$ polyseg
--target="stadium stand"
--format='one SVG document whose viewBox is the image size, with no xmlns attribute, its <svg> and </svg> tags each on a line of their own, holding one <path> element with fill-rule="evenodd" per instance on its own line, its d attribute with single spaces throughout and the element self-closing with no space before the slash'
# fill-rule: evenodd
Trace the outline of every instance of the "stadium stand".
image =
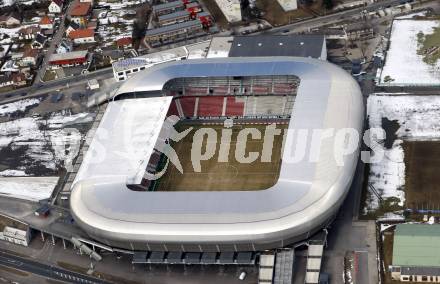
<svg viewBox="0 0 440 284">
<path fill-rule="evenodd" d="M 196 98 L 194 97 L 182 97 L 178 99 L 181 106 L 183 114 L 186 117 L 193 117 L 194 115 Z"/>
<path fill-rule="evenodd" d="M 176 104 L 176 100 L 173 100 L 170 105 L 170 107 L 168 111 L 167 116 L 175 115 L 179 116 L 179 114 L 178 109 Z"/>
<path fill-rule="evenodd" d="M 222 116 L 224 97 L 220 96 L 203 96 L 205 97 L 200 97 L 198 102 L 197 115 L 200 116 Z"/>
<path fill-rule="evenodd" d="M 225 113 L 225 116 L 243 116 L 244 114 L 244 104 L 245 98 L 239 97 L 233 97 L 229 96 L 231 97 L 227 97 Z"/>
</svg>

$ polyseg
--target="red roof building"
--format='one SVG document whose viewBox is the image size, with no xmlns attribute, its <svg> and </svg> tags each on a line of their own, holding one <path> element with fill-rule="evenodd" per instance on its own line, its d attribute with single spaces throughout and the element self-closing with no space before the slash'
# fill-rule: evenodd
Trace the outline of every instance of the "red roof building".
<svg viewBox="0 0 440 284">
<path fill-rule="evenodd" d="M 53 27 L 53 23 L 51 19 L 47 16 L 43 16 L 45 17 L 42 17 L 39 23 L 40 28 L 43 29 L 52 29 Z"/>
<path fill-rule="evenodd" d="M 71 39 L 76 40 L 74 39 L 87 38 L 94 37 L 94 30 L 90 29 L 78 29 L 80 30 L 75 30 L 70 32 L 68 36 Z"/>
<path fill-rule="evenodd" d="M 87 56 L 88 52 L 89 51 L 86 50 L 82 51 L 77 51 L 69 52 L 61 54 L 52 54 L 49 59 L 49 62 L 51 65 L 66 66 L 81 65 L 87 63 Z"/>
<path fill-rule="evenodd" d="M 91 9 L 91 4 L 88 2 L 77 2 L 71 11 L 70 16 L 75 17 L 82 17 L 88 15 Z"/>
<path fill-rule="evenodd" d="M 132 44 L 132 38 L 130 37 L 123 37 L 125 38 L 121 38 L 116 41 L 116 43 L 118 47 L 119 48 L 130 47 Z"/>
</svg>

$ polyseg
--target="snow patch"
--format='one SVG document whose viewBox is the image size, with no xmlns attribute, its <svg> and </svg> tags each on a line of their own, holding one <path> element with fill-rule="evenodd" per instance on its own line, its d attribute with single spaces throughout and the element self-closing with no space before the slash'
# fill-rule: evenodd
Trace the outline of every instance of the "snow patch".
<svg viewBox="0 0 440 284">
<path fill-rule="evenodd" d="M 38 201 L 50 198 L 50 197 L 58 182 L 59 177 L 5 177 L 0 179 L 0 195 L 33 201 Z"/>
<path fill-rule="evenodd" d="M 15 102 L 2 105 L 0 105 L 0 116 L 5 116 L 5 115 L 14 113 L 18 111 L 24 111 L 29 107 L 40 103 L 41 99 L 37 98 L 31 98 L 33 99 L 28 99 L 22 100 Z"/>
<path fill-rule="evenodd" d="M 384 159 L 377 163 L 370 164 L 370 171 L 369 182 L 383 199 L 395 197 L 399 200 L 398 204 L 402 206 L 405 200 L 405 195 L 403 189 L 405 182 L 405 175 L 404 152 L 402 147 L 403 139 L 408 139 L 421 141 L 434 138 L 440 138 L 440 96 L 414 96 L 406 95 L 390 96 L 377 94 L 369 96 L 367 104 L 367 110 L 370 128 L 382 128 L 382 118 L 386 118 L 389 120 L 396 120 L 400 126 L 396 132 L 397 138 L 390 149 L 384 149 Z M 364 212 L 377 209 L 379 206 L 379 202 L 378 198 L 375 194 L 371 193 L 367 202 Z"/>
<path fill-rule="evenodd" d="M 416 85 L 417 84 L 440 84 L 440 62 L 437 62 L 433 67 L 423 61 L 423 56 L 417 53 L 419 45 L 418 41 L 417 34 L 422 33 L 425 35 L 434 33 L 434 27 L 440 27 L 440 21 L 436 20 L 417 20 L 405 19 L 403 20 L 394 20 L 390 40 L 390 47 L 387 53 L 385 64 L 381 75 L 380 82 L 386 85 L 385 79 L 387 76 L 391 79 L 390 84 Z"/>
</svg>

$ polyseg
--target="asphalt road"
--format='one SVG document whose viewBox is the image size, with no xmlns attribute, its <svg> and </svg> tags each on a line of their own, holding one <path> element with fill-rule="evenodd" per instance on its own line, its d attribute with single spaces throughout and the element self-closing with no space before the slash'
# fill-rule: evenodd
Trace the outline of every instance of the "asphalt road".
<svg viewBox="0 0 440 284">
<path fill-rule="evenodd" d="M 110 283 L 105 281 L 63 269 L 47 265 L 37 262 L 16 256 L 11 254 L 0 251 L 0 265 L 42 276 L 51 279 L 64 281 L 70 283 L 97 284 L 103 284 Z"/>
<path fill-rule="evenodd" d="M 53 81 L 46 82 L 42 82 L 29 87 L 15 90 L 10 92 L 0 93 L 0 104 L 13 102 L 24 98 L 28 98 L 37 96 L 51 92 L 66 86 L 66 85 L 73 86 L 87 83 L 88 80 L 93 79 L 105 79 L 109 78 L 113 76 L 113 71 L 111 67 L 91 72 L 88 74 L 83 74 L 75 76 L 65 78 Z"/>
<path fill-rule="evenodd" d="M 374 3 L 373 3 L 366 6 L 347 10 L 307 20 L 279 27 L 273 28 L 270 30 L 261 33 L 270 34 L 297 32 L 308 31 L 315 28 L 347 20 L 354 16 L 360 16 L 363 11 L 371 12 L 386 8 L 386 7 L 400 5 L 401 0 L 386 0 Z"/>
</svg>

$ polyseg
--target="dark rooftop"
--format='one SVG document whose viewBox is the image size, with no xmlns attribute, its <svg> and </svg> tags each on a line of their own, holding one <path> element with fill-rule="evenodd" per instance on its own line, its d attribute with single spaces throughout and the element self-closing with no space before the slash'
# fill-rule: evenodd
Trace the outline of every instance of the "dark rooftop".
<svg viewBox="0 0 440 284">
<path fill-rule="evenodd" d="M 229 53 L 229 57 L 265 56 L 294 56 L 305 57 L 320 58 L 322 53 L 325 39 L 324 35 L 297 35 L 293 36 L 271 35 L 266 35 L 262 36 L 235 36 Z"/>
</svg>

